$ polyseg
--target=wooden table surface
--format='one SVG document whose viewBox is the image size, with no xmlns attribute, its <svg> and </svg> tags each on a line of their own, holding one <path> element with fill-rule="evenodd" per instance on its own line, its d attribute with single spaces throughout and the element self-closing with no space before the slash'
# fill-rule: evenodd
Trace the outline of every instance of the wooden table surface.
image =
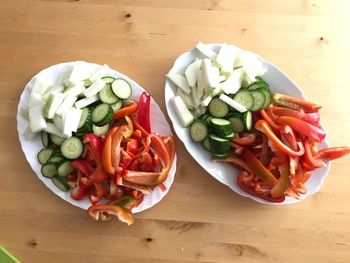
<svg viewBox="0 0 350 263">
<path fill-rule="evenodd" d="M 128 75 L 149 91 L 164 111 L 164 77 L 179 54 L 191 48 L 199 41 L 233 43 L 243 48 L 256 52 L 281 68 L 302 87 L 307 97 L 322 105 L 321 116 L 332 145 L 350 145 L 349 75 L 350 71 L 350 2 L 346 0 L 333 1 L 305 0 L 236 1 L 230 0 L 118 0 L 57 0 L 35 1 L 0 0 L 0 146 L 0 242 L 23 262 L 257 262 L 350 262 L 350 224 L 349 157 L 337 161 L 332 165 L 330 173 L 319 193 L 296 205 L 280 207 L 265 206 L 239 196 L 207 174 L 189 155 L 181 142 L 177 139 L 178 166 L 175 181 L 168 195 L 155 207 L 137 215 L 136 224 L 130 227 L 115 220 L 104 223 L 94 222 L 81 210 L 70 205 L 55 195 L 40 182 L 27 163 L 21 150 L 16 131 L 16 112 L 18 100 L 23 88 L 33 75 L 50 65 L 66 61 L 83 60 L 108 65 Z"/>
</svg>

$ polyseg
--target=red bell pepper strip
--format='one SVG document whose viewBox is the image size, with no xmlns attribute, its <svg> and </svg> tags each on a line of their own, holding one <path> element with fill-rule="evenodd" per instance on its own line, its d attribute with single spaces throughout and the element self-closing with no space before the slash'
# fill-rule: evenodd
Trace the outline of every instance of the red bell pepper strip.
<svg viewBox="0 0 350 263">
<path fill-rule="evenodd" d="M 138 152 L 139 148 L 138 141 L 136 139 L 132 138 L 128 139 L 127 143 L 126 152 L 129 153 L 133 154 L 134 155 Z"/>
<path fill-rule="evenodd" d="M 170 162 L 172 163 L 175 156 L 176 150 L 174 138 L 174 137 L 169 135 L 164 137 L 163 136 L 163 140 L 168 150 L 168 152 L 170 156 Z"/>
<path fill-rule="evenodd" d="M 91 180 L 87 177 L 83 176 L 80 176 L 78 180 L 78 186 L 82 188 L 83 189 L 89 189 L 92 185 L 93 184 Z"/>
<path fill-rule="evenodd" d="M 98 165 L 95 170 L 91 175 L 90 180 L 94 183 L 101 183 L 105 181 L 108 177 L 108 175 L 106 171 L 105 171 L 101 165 Z"/>
<path fill-rule="evenodd" d="M 256 140 L 256 135 L 255 133 L 251 133 L 243 137 L 239 137 L 237 134 L 232 140 L 232 142 L 233 142 L 240 145 L 246 146 L 250 146 L 254 144 Z"/>
<path fill-rule="evenodd" d="M 319 123 L 320 117 L 320 116 L 317 112 L 307 113 L 283 107 L 272 106 L 272 112 L 277 116 L 287 116 L 297 118 L 305 121 L 312 124 L 316 124 Z"/>
<path fill-rule="evenodd" d="M 350 148 L 348 147 L 329 147 L 331 148 L 326 148 L 318 151 L 318 152 L 315 157 L 315 159 L 317 159 L 325 161 L 329 161 L 340 158 L 350 153 Z"/>
<path fill-rule="evenodd" d="M 306 100 L 286 95 L 285 94 L 275 93 L 272 97 L 273 101 L 277 104 L 286 107 L 296 110 L 298 110 L 302 109 L 308 112 L 316 112 L 322 107 L 314 103 L 306 101 Z"/>
<path fill-rule="evenodd" d="M 300 156 L 304 154 L 304 148 L 302 144 L 302 143 L 297 142 L 299 149 L 299 151 L 294 151 L 289 147 L 282 142 L 280 140 L 271 129 L 269 125 L 266 121 L 262 120 L 259 120 L 255 125 L 255 129 L 265 134 L 276 149 L 281 152 L 290 156 Z"/>
<path fill-rule="evenodd" d="M 96 162 L 97 166 L 101 165 L 102 152 L 103 148 L 103 143 L 101 139 L 99 137 L 92 133 L 87 133 L 89 134 L 85 134 L 83 138 L 83 144 L 89 144 L 90 146 Z"/>
<path fill-rule="evenodd" d="M 138 103 L 134 100 L 130 100 L 128 104 L 123 107 L 115 112 L 113 115 L 113 119 L 116 119 L 127 116 L 130 116 L 131 114 L 136 112 L 138 107 Z"/>
<path fill-rule="evenodd" d="M 129 188 L 138 190 L 145 194 L 149 194 L 150 192 L 150 188 L 142 185 L 132 183 L 125 180 L 119 175 L 116 175 L 114 179 L 115 179 L 115 184 L 119 185 L 120 186 L 128 187 Z"/>
<path fill-rule="evenodd" d="M 257 176 L 259 178 L 265 183 L 273 185 L 277 183 L 278 180 L 276 178 L 260 161 L 260 160 L 256 158 L 254 154 L 252 154 L 249 150 L 245 150 L 242 156 L 242 160 L 246 163 L 253 175 Z"/>
<path fill-rule="evenodd" d="M 260 109 L 260 113 L 262 117 L 269 125 L 275 132 L 279 131 L 280 128 L 275 122 L 267 113 L 263 108 L 261 111 Z"/>
<path fill-rule="evenodd" d="M 281 127 L 280 132 L 282 142 L 285 144 L 294 151 L 297 151 L 298 149 L 298 147 L 295 134 L 291 127 L 288 125 L 283 125 L 285 126 Z"/>
<path fill-rule="evenodd" d="M 231 163 L 231 164 L 239 166 L 239 167 L 244 169 L 251 174 L 254 174 L 252 169 L 247 165 L 247 163 L 240 158 L 235 157 L 231 156 L 228 157 L 224 159 L 219 159 L 214 156 L 210 159 L 214 162 L 224 162 Z"/>
<path fill-rule="evenodd" d="M 289 177 L 290 175 L 288 163 L 284 163 L 279 166 L 279 168 L 280 176 L 277 183 L 275 184 L 271 190 L 271 195 L 273 198 L 277 198 L 283 196 L 285 191 L 287 190 L 289 181 Z"/>
<path fill-rule="evenodd" d="M 242 171 L 237 177 L 237 183 L 241 190 L 250 194 L 258 197 L 271 202 L 277 202 L 279 203 L 284 201 L 285 200 L 285 196 L 277 197 L 279 198 L 274 198 L 269 195 L 260 194 L 255 191 L 256 185 L 253 181 L 254 176 L 244 171 Z M 248 184 L 246 183 L 247 181 L 252 183 Z M 247 178 L 248 180 L 245 179 Z"/>
<path fill-rule="evenodd" d="M 303 157 L 303 161 L 304 161 L 306 167 L 304 168 L 309 168 L 306 170 L 313 170 L 317 168 L 321 168 L 326 166 L 325 162 L 322 160 L 318 158 L 315 158 L 312 154 L 310 146 L 310 143 L 308 139 L 307 138 L 304 142 L 305 153 Z"/>
<path fill-rule="evenodd" d="M 324 131 L 317 127 L 302 120 L 293 117 L 285 116 L 281 116 L 277 118 L 277 123 L 281 125 L 288 125 L 292 127 L 292 129 L 309 138 L 314 140 L 318 142 L 322 142 L 324 139 L 326 135 Z"/>
<path fill-rule="evenodd" d="M 105 197 L 110 200 L 116 200 L 122 197 L 124 193 L 124 188 L 120 187 L 121 186 L 116 185 L 114 179 L 112 179 L 109 184 L 109 190 L 108 188 L 105 192 Z"/>
<path fill-rule="evenodd" d="M 120 150 L 120 161 L 119 166 L 124 169 L 125 169 L 130 166 L 130 165 L 134 158 L 134 155 L 131 153 L 126 152 L 122 147 Z"/>
<path fill-rule="evenodd" d="M 115 172 L 119 172 L 123 169 L 120 167 L 121 151 L 121 142 L 124 137 L 125 134 L 128 134 L 129 130 L 130 132 L 130 127 L 126 125 L 123 125 L 116 130 L 113 135 L 111 149 L 111 162 Z"/>
<path fill-rule="evenodd" d="M 132 138 L 137 139 L 135 140 L 140 141 L 142 138 L 142 134 L 140 130 L 136 129 L 136 131 L 135 129 L 132 135 Z"/>
<path fill-rule="evenodd" d="M 313 156 L 317 155 L 318 151 L 318 143 L 315 141 L 310 141 L 310 146 L 311 152 Z"/>
<path fill-rule="evenodd" d="M 287 163 L 287 155 L 283 154 L 284 153 L 277 152 L 276 155 L 271 158 L 268 164 L 267 169 L 270 171 L 276 169 L 276 168 L 284 163 Z"/>
<path fill-rule="evenodd" d="M 294 176 L 295 175 L 297 170 L 299 167 L 299 157 L 293 157 L 289 156 L 289 167 L 291 176 Z"/>
<path fill-rule="evenodd" d="M 88 216 L 97 221 L 99 220 L 102 221 L 106 221 L 110 219 L 112 215 L 116 216 L 120 221 L 128 224 L 129 225 L 133 224 L 135 220 L 131 213 L 128 209 L 115 205 L 110 205 L 106 204 L 108 205 L 96 205 L 90 206 L 88 210 L 87 211 Z"/>
<path fill-rule="evenodd" d="M 71 166 L 81 172 L 84 176 L 88 177 L 92 174 L 94 170 L 93 168 L 88 162 L 83 159 L 77 159 L 72 161 L 71 162 Z"/>
<path fill-rule="evenodd" d="M 72 190 L 71 193 L 71 198 L 75 200 L 83 200 L 81 199 L 85 198 L 86 194 L 86 190 L 81 187 L 78 186 Z"/>
<path fill-rule="evenodd" d="M 153 163 L 154 167 L 157 167 L 160 162 L 160 160 L 159 155 L 155 154 L 154 153 L 153 159 Z"/>
<path fill-rule="evenodd" d="M 95 205 L 96 204 L 100 201 L 103 196 L 104 196 L 105 192 L 103 185 L 100 183 L 93 183 L 93 189 L 94 193 L 89 196 L 89 197 L 91 204 Z"/>
<path fill-rule="evenodd" d="M 138 107 L 137 112 L 138 120 L 140 125 L 149 133 L 151 132 L 150 115 L 150 95 L 144 91 L 141 95 L 139 99 Z"/>
<path fill-rule="evenodd" d="M 114 176 L 115 170 L 112 164 L 112 156 L 111 158 L 112 152 L 112 141 L 114 133 L 120 128 L 118 127 L 113 127 L 108 133 L 104 142 L 102 154 L 102 163 L 104 170 L 110 174 L 113 174 Z"/>
<path fill-rule="evenodd" d="M 136 130 L 140 130 L 142 135 L 142 137 L 147 137 L 149 134 L 149 132 L 148 132 L 140 125 L 138 121 L 137 116 L 136 114 L 134 114 L 130 115 L 130 116 L 133 123 L 135 131 Z"/>
<path fill-rule="evenodd" d="M 260 160 L 263 164 L 265 167 L 269 162 L 271 154 L 270 150 L 268 146 L 268 139 L 265 134 L 262 134 L 262 147 L 260 156 Z"/>
<path fill-rule="evenodd" d="M 160 172 L 141 172 L 126 170 L 123 171 L 122 174 L 123 179 L 133 183 L 149 186 L 156 186 L 163 182 L 167 179 L 168 173 L 171 167 L 172 162 L 171 158 L 176 154 L 174 152 L 170 152 L 168 147 L 160 136 L 159 136 L 152 133 L 148 136 L 151 141 L 151 147 L 154 152 L 160 157 L 160 161 L 162 168 Z M 176 151 L 173 148 L 172 151 Z"/>
<path fill-rule="evenodd" d="M 148 153 L 144 153 L 136 160 L 138 160 L 139 166 L 140 167 L 142 171 L 149 172 L 152 170 L 153 166 L 153 160 L 150 154 L 147 152 Z"/>
<path fill-rule="evenodd" d="M 166 191 L 166 186 L 162 183 L 157 186 L 162 190 L 160 191 L 164 192 Z"/>
</svg>

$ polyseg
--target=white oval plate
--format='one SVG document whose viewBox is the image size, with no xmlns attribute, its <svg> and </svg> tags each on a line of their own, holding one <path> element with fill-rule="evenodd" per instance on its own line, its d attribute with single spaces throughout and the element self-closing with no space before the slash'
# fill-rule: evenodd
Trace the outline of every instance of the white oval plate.
<svg viewBox="0 0 350 263">
<path fill-rule="evenodd" d="M 311 195 L 318 192 L 326 177 L 330 168 L 330 164 L 328 162 L 326 167 L 313 171 L 312 175 L 305 185 L 307 189 L 307 193 L 301 196 L 300 201 L 287 196 L 283 203 L 275 203 L 267 201 L 249 194 L 241 190 L 236 183 L 236 178 L 240 170 L 228 164 L 222 163 L 214 163 L 210 162 L 211 154 L 204 150 L 201 144 L 195 143 L 190 139 L 188 128 L 183 128 L 176 115 L 170 102 L 170 99 L 175 96 L 176 87 L 170 81 L 166 80 L 165 85 L 165 101 L 168 114 L 173 124 L 174 129 L 177 135 L 183 143 L 187 150 L 198 163 L 211 175 L 220 182 L 226 185 L 239 194 L 243 196 L 248 197 L 260 203 L 272 205 L 291 204 L 297 203 Z M 278 92 L 301 98 L 305 98 L 303 93 L 299 87 L 281 70 L 277 67 L 254 53 L 250 52 L 252 54 L 262 61 L 263 64 L 267 71 L 263 77 L 270 85 L 271 91 Z M 180 55 L 176 60 L 172 68 L 170 69 L 169 74 L 172 73 L 184 74 L 186 66 L 193 62 L 195 58 L 204 58 L 199 51 L 194 48 L 193 49 Z M 217 54 L 220 48 L 220 44 L 208 44 Z M 329 146 L 328 140 L 324 140 L 322 144 L 318 145 L 321 149 Z"/>
<path fill-rule="evenodd" d="M 37 153 L 43 148 L 40 137 L 39 135 L 30 140 L 24 137 L 23 135 L 28 125 L 28 121 L 20 114 L 20 108 L 23 106 L 28 104 L 30 92 L 37 76 L 43 77 L 51 86 L 59 83 L 63 73 L 73 66 L 75 62 L 67 62 L 51 66 L 41 71 L 28 82 L 21 95 L 17 111 L 17 126 L 18 134 L 22 149 L 28 162 L 37 176 L 50 190 L 63 199 L 73 205 L 86 210 L 90 206 L 90 202 L 87 199 L 79 201 L 73 200 L 70 196 L 70 192 L 63 192 L 54 185 L 50 179 L 43 177 L 40 170 L 41 166 L 37 159 Z M 176 170 L 176 162 L 177 158 L 175 154 L 174 162 L 173 163 L 167 179 L 164 183 L 166 187 L 166 191 L 162 192 L 157 186 L 149 195 L 145 195 L 143 202 L 137 207 L 132 209 L 133 213 L 141 212 L 157 204 L 167 193 L 173 182 Z M 171 135 L 172 133 L 169 125 L 164 115 L 158 105 L 152 98 L 151 101 L 151 122 L 152 130 L 161 135 Z M 134 81 L 129 78 L 125 75 L 111 68 L 109 74 L 114 77 L 118 77 L 126 79 L 131 84 L 133 91 L 132 98 L 137 100 L 144 89 Z M 101 65 L 88 63 L 88 67 L 91 67 L 92 71 Z"/>
</svg>

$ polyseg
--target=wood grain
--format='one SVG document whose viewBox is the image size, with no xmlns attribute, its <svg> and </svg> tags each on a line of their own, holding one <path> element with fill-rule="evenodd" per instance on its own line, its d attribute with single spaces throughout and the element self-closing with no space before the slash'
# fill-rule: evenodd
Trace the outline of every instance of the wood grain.
<svg viewBox="0 0 350 263">
<path fill-rule="evenodd" d="M 210 177 L 188 154 L 181 142 L 177 140 L 178 165 L 175 181 L 168 195 L 156 207 L 137 215 L 137 222 L 132 228 L 113 220 L 104 224 L 91 221 L 84 212 L 68 204 L 51 193 L 36 177 L 25 160 L 18 143 L 15 119 L 18 99 L 24 86 L 34 74 L 50 65 L 65 61 L 82 60 L 107 64 L 131 77 L 151 93 L 164 111 L 164 76 L 178 55 L 194 46 L 198 42 L 229 42 L 257 53 L 279 66 L 302 87 L 307 97 L 322 105 L 321 116 L 332 145 L 350 145 L 349 73 L 350 69 L 350 2 L 346 0 L 249 1 L 217 0 L 137 0 L 56 0 L 36 1 L 0 0 L 0 143 L 2 152 L 0 158 L 0 242 L 24 262 L 238 262 L 350 262 L 350 226 L 349 157 L 337 161 L 332 165 L 330 174 L 320 192 L 299 204 L 285 207 L 264 206 L 239 196 Z"/>
</svg>

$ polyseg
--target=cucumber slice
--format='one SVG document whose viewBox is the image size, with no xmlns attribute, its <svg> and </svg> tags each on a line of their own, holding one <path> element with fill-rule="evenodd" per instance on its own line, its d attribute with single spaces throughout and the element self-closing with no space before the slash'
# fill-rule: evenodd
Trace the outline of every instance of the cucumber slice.
<svg viewBox="0 0 350 263">
<path fill-rule="evenodd" d="M 112 82 L 112 90 L 113 92 L 118 98 L 123 99 L 127 99 L 131 96 L 132 90 L 131 86 L 126 80 L 119 78 Z"/>
<path fill-rule="evenodd" d="M 231 131 L 232 132 L 228 134 L 223 137 L 224 138 L 229 140 L 233 138 L 235 135 L 235 133 Z"/>
<path fill-rule="evenodd" d="M 229 110 L 228 105 L 224 102 L 218 98 L 213 98 L 209 104 L 209 113 L 213 116 L 219 118 L 225 117 L 228 114 Z"/>
<path fill-rule="evenodd" d="M 41 140 L 44 147 L 46 148 L 48 147 L 50 143 L 50 139 L 48 133 L 44 131 L 42 131 L 41 134 Z"/>
<path fill-rule="evenodd" d="M 212 153 L 217 154 L 226 154 L 228 153 L 230 148 L 229 141 L 229 140 L 217 136 L 213 134 L 210 134 L 209 137 L 209 141 Z"/>
<path fill-rule="evenodd" d="M 103 77 L 102 80 L 107 84 L 113 83 L 112 82 L 116 79 L 114 77 L 106 76 L 108 77 Z"/>
<path fill-rule="evenodd" d="M 263 106 L 261 107 L 264 108 L 265 108 L 271 104 L 271 94 L 269 90 L 263 89 L 259 89 L 259 91 L 263 93 L 265 96 L 265 101 Z"/>
<path fill-rule="evenodd" d="M 118 102 L 119 100 L 119 99 L 113 92 L 110 84 L 106 84 L 106 85 L 99 93 L 99 97 L 102 102 L 109 104 L 113 104 Z"/>
<path fill-rule="evenodd" d="M 49 159 L 53 152 L 53 149 L 46 148 L 42 149 L 37 155 L 37 158 L 40 164 L 42 164 L 42 165 L 46 163 Z"/>
<path fill-rule="evenodd" d="M 64 160 L 62 161 L 57 165 L 57 169 L 58 175 L 64 177 L 68 175 L 74 171 L 74 168 L 72 166 L 70 161 L 68 160 Z"/>
<path fill-rule="evenodd" d="M 254 99 L 250 92 L 243 90 L 242 90 L 237 93 L 236 94 L 233 99 L 237 102 L 242 105 L 248 110 L 249 110 L 253 107 L 254 103 Z"/>
<path fill-rule="evenodd" d="M 243 116 L 243 123 L 246 129 L 247 130 L 249 130 L 247 131 L 251 130 L 253 125 L 252 114 L 250 111 L 248 111 L 244 113 Z"/>
<path fill-rule="evenodd" d="M 205 122 L 200 120 L 196 120 L 198 121 L 193 122 L 190 127 L 190 135 L 192 140 L 196 142 L 200 142 L 204 140 L 207 136 L 208 134 L 208 130 L 207 126 Z"/>
<path fill-rule="evenodd" d="M 86 107 L 82 109 L 82 112 L 78 126 L 78 130 L 77 132 L 85 131 L 90 129 L 91 123 L 91 109 Z"/>
<path fill-rule="evenodd" d="M 259 83 L 261 87 L 262 88 L 268 91 L 270 91 L 269 85 L 262 77 L 258 76 L 256 76 L 256 79 Z"/>
<path fill-rule="evenodd" d="M 65 140 L 64 140 L 61 146 L 61 151 L 63 156 L 68 159 L 76 159 L 80 157 L 82 155 L 83 151 L 83 145 L 80 139 L 74 136 Z"/>
<path fill-rule="evenodd" d="M 63 157 L 63 156 L 60 149 L 59 148 L 55 148 L 57 149 L 54 149 L 50 157 Z"/>
<path fill-rule="evenodd" d="M 250 91 L 256 90 L 261 88 L 262 86 L 260 82 L 255 82 L 251 84 L 246 88 Z"/>
<path fill-rule="evenodd" d="M 53 143 L 57 145 L 61 145 L 65 139 L 56 135 L 52 134 L 50 134 L 50 138 Z"/>
<path fill-rule="evenodd" d="M 90 79 L 86 79 L 84 80 L 83 81 L 83 86 L 85 87 L 89 87 L 92 83 Z"/>
<path fill-rule="evenodd" d="M 53 156 L 55 157 L 50 157 L 48 161 L 48 162 L 52 163 L 56 163 L 56 164 L 61 162 L 61 161 L 65 159 L 61 156 Z"/>
<path fill-rule="evenodd" d="M 224 137 L 232 132 L 231 125 L 231 124 L 228 120 L 224 119 L 217 118 L 213 118 L 210 120 L 210 124 L 212 132 L 216 135 L 220 137 Z"/>
<path fill-rule="evenodd" d="M 66 178 L 56 175 L 52 177 L 52 180 L 53 184 L 61 190 L 65 192 L 67 192 L 70 188 L 69 184 L 67 182 Z"/>
<path fill-rule="evenodd" d="M 261 109 L 265 103 L 265 101 L 266 99 L 264 94 L 258 90 L 254 90 L 256 91 L 252 91 L 249 93 L 253 96 L 254 100 L 254 104 L 252 108 L 250 110 L 252 111 L 256 111 Z"/>
<path fill-rule="evenodd" d="M 226 159 L 228 156 L 227 152 L 226 154 L 220 154 L 217 153 L 213 155 L 218 159 Z"/>
<path fill-rule="evenodd" d="M 228 119 L 229 120 L 231 124 L 231 128 L 233 132 L 238 133 L 239 133 L 245 130 L 245 127 L 242 120 L 242 116 L 239 114 L 235 115 L 237 116 L 233 116 Z"/>
<path fill-rule="evenodd" d="M 202 142 L 202 144 L 205 150 L 206 149 L 207 151 L 211 151 L 210 142 L 209 141 L 209 137 L 206 137 Z"/>
<path fill-rule="evenodd" d="M 48 162 L 44 164 L 41 168 L 41 172 L 44 177 L 46 177 L 50 178 L 56 175 L 57 175 L 57 170 L 56 165 L 57 164 Z"/>
<path fill-rule="evenodd" d="M 99 105 L 92 111 L 92 121 L 95 125 L 99 126 L 103 126 L 110 122 L 112 120 L 113 112 L 113 111 L 110 105 L 105 103 L 103 103 Z"/>
<path fill-rule="evenodd" d="M 92 125 L 92 130 L 95 135 L 100 136 L 107 133 L 109 129 L 109 124 L 107 123 L 106 125 L 102 126 L 97 126 L 93 124 Z"/>
<path fill-rule="evenodd" d="M 120 100 L 116 103 L 111 105 L 111 106 L 113 110 L 113 112 L 115 112 L 121 108 L 123 103 L 122 100 Z"/>
</svg>

